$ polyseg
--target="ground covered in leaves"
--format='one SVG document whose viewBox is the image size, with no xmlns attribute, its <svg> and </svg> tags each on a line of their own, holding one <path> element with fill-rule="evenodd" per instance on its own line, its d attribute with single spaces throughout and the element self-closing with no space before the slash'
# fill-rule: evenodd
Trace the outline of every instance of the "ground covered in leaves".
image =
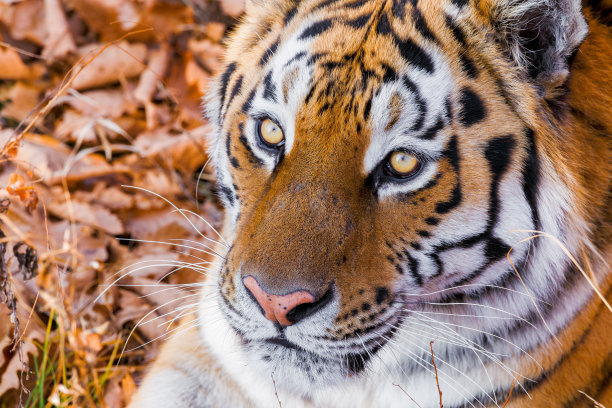
<svg viewBox="0 0 612 408">
<path fill-rule="evenodd" d="M 0 3 L 0 407 L 98 406 L 113 408 L 127 405 L 145 366 L 156 354 L 161 339 L 180 332 L 179 318 L 191 311 L 196 298 L 197 284 L 214 255 L 208 248 L 221 219 L 210 168 L 206 167 L 206 136 L 210 129 L 202 117 L 200 102 L 209 79 L 219 69 L 222 56 L 221 40 L 243 10 L 242 0 L 6 0 Z"/>
</svg>

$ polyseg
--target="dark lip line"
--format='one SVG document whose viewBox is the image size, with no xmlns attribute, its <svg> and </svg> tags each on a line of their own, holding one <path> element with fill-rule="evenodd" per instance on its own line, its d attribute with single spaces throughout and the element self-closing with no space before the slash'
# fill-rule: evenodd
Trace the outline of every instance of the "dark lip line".
<svg viewBox="0 0 612 408">
<path fill-rule="evenodd" d="M 279 337 L 274 337 L 266 339 L 263 341 L 270 343 L 281 346 L 286 348 L 304 352 L 308 352 L 308 351 L 291 342 L 288 340 L 283 336 L 277 336 Z"/>
</svg>

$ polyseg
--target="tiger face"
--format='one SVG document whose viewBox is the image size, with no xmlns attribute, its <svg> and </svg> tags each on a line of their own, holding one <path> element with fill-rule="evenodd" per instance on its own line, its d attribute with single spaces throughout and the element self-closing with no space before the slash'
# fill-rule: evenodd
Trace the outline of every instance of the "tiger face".
<svg viewBox="0 0 612 408">
<path fill-rule="evenodd" d="M 221 318 L 238 338 L 238 348 L 250 366 L 264 377 L 273 373 L 277 386 L 304 396 L 381 372 L 408 372 L 418 386 L 421 371 L 433 382 L 422 360 L 428 360 L 430 342 L 439 339 L 441 332 L 455 331 L 490 355 L 485 364 L 495 366 L 496 353 L 522 356 L 521 347 L 511 340 L 519 325 L 532 342 L 550 336 L 533 317 L 534 305 L 528 296 L 515 294 L 523 285 L 515 270 L 536 272 L 524 275 L 534 297 L 546 298 L 560 290 L 557 283 L 565 262 L 555 245 L 541 244 L 536 254 L 530 244 L 516 245 L 532 230 L 544 230 L 556 236 L 566 237 L 565 220 L 571 204 L 555 162 L 542 159 L 544 146 L 535 136 L 546 132 L 562 104 L 555 106 L 556 94 L 546 101 L 551 89 L 562 92 L 568 72 L 549 55 L 543 60 L 517 58 L 510 38 L 502 39 L 493 22 L 501 1 L 403 1 L 326 1 L 249 3 L 247 17 L 230 39 L 227 65 L 209 93 L 208 116 L 217 127 L 211 153 L 218 173 L 219 192 L 227 209 L 225 229 L 228 250 L 220 266 L 214 291 Z M 477 365 L 457 341 L 440 342 L 439 355 L 450 362 L 441 369 L 441 378 L 452 375 L 451 366 L 467 372 Z M 560 62 L 575 50 L 587 32 L 579 8 L 564 46 L 567 52 L 557 57 Z M 460 377 L 460 385 L 447 390 L 458 397 L 482 393 L 474 383 Z M 481 342 L 482 331 L 497 334 Z M 476 315 L 492 319 L 461 318 Z"/>
</svg>

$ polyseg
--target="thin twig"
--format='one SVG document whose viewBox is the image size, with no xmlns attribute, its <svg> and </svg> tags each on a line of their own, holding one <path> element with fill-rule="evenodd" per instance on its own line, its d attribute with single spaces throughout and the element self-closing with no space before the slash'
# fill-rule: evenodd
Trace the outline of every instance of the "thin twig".
<svg viewBox="0 0 612 408">
<path fill-rule="evenodd" d="M 280 408 L 282 408 L 282 404 L 278 395 L 277 389 L 276 387 L 276 383 L 273 376 L 274 374 L 274 372 L 271 373 L 271 378 L 273 383 L 275 394 L 277 400 Z"/>
<path fill-rule="evenodd" d="M 407 396 L 420 408 L 422 408 L 414 399 L 400 384 L 392 383 L 392 385 L 396 386 Z"/>
<path fill-rule="evenodd" d="M 439 394 L 439 400 L 440 408 L 443 408 L 442 396 L 442 392 L 439 384 L 439 380 L 437 371 L 437 367 L 434 358 L 433 345 L 434 341 L 430 341 L 430 346 L 432 362 L 434 367 L 435 373 L 436 382 Z"/>
<path fill-rule="evenodd" d="M 517 375 L 516 379 L 512 386 L 506 399 L 502 407 L 503 408 L 505 408 L 510 400 L 512 393 L 516 385 L 518 384 L 519 380 L 519 375 Z"/>
</svg>

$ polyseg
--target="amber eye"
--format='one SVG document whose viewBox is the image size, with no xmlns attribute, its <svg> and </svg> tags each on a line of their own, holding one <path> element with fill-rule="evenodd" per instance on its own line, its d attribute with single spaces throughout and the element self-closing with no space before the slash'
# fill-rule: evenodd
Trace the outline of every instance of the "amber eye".
<svg viewBox="0 0 612 408">
<path fill-rule="evenodd" d="M 409 153 L 402 151 L 396 151 L 390 154 L 387 165 L 387 170 L 392 176 L 400 178 L 408 178 L 417 174 L 421 167 L 421 161 L 415 156 Z"/>
<path fill-rule="evenodd" d="M 284 134 L 282 130 L 279 125 L 269 118 L 266 118 L 259 121 L 258 126 L 258 133 L 261 140 L 264 144 L 270 147 L 278 147 L 282 145 L 285 139 Z"/>
</svg>

